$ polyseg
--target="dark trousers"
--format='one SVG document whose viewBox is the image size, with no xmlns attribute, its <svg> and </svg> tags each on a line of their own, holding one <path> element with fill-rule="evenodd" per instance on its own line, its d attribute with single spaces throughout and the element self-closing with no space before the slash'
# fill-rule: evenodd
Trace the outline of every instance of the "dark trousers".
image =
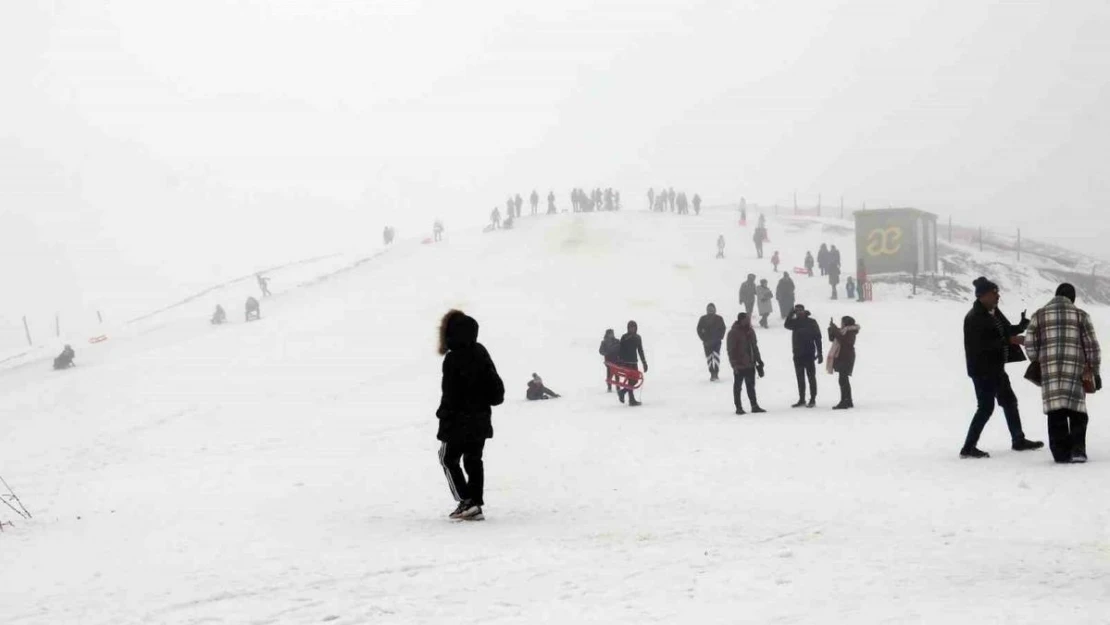
<svg viewBox="0 0 1110 625">
<path fill-rule="evenodd" d="M 750 302 L 745 301 L 743 303 L 747 316 L 751 317 L 755 304 L 754 300 Z"/>
<path fill-rule="evenodd" d="M 615 377 L 609 363 L 605 362 L 606 375 L 606 379 L 607 389 L 611 391 Z"/>
<path fill-rule="evenodd" d="M 767 314 L 760 314 L 760 320 L 759 325 L 764 328 L 769 328 L 768 321 L 769 313 Z"/>
<path fill-rule="evenodd" d="M 709 371 L 713 377 L 717 377 L 719 373 L 720 363 L 720 359 L 721 341 L 708 341 L 703 343 L 707 364 Z"/>
<path fill-rule="evenodd" d="M 849 404 L 853 402 L 851 385 L 850 380 L 850 374 L 843 372 L 839 372 L 838 379 L 841 395 L 841 404 Z"/>
<path fill-rule="evenodd" d="M 742 401 L 742 392 L 744 385 L 747 385 L 747 395 L 753 410 L 758 404 L 755 387 L 756 375 L 755 369 L 738 369 L 734 371 L 734 377 L 733 394 L 735 407 L 739 410 L 743 408 Z"/>
<path fill-rule="evenodd" d="M 757 257 L 760 259 L 764 258 L 763 257 L 763 246 L 760 242 L 756 244 Z"/>
<path fill-rule="evenodd" d="M 810 390 L 810 398 L 815 400 L 817 393 L 816 370 L 816 366 L 814 361 L 810 359 L 804 361 L 800 361 L 796 359 L 794 363 L 798 387 L 799 399 L 804 401 L 806 388 L 806 379 L 808 378 Z"/>
<path fill-rule="evenodd" d="M 1058 410 L 1049 412 L 1047 416 L 1048 423 L 1049 446 L 1054 459 L 1058 462 L 1070 462 L 1073 451 L 1085 453 L 1086 432 L 1088 423 L 1088 415 L 1070 410 Z"/>
<path fill-rule="evenodd" d="M 986 424 L 993 413 L 996 404 L 1002 407 L 1013 443 L 1025 439 L 1020 418 L 1017 399 L 1013 391 L 1008 375 L 1004 372 L 1000 372 L 997 376 L 973 378 L 978 407 L 970 426 L 964 446 L 965 449 L 975 448 Z"/>
<path fill-rule="evenodd" d="M 617 394 L 620 401 L 624 402 L 624 397 L 627 393 L 630 401 L 635 401 L 635 398 L 633 390 L 629 389 L 618 388 Z M 638 363 L 621 363 L 621 366 L 626 368 L 633 369 L 638 371 Z"/>
<path fill-rule="evenodd" d="M 457 502 L 469 500 L 479 506 L 484 505 L 484 468 L 482 456 L 485 439 L 473 441 L 442 443 L 439 453 L 440 463 L 444 470 L 452 494 Z M 466 474 L 463 473 L 464 466 Z"/>
</svg>

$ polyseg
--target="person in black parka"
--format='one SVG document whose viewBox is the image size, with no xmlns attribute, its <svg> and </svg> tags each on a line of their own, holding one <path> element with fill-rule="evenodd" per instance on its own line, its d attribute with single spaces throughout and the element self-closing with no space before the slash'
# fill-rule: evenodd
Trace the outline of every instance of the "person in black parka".
<svg viewBox="0 0 1110 625">
<path fill-rule="evenodd" d="M 707 313 L 701 317 L 697 325 L 697 335 L 702 342 L 710 375 L 710 382 L 719 380 L 720 358 L 721 348 L 727 329 L 722 317 L 718 315 L 714 304 L 710 303 L 707 307 Z"/>
<path fill-rule="evenodd" d="M 67 344 L 64 347 L 63 351 L 54 359 L 53 368 L 56 370 L 66 369 L 74 366 L 75 352 L 71 346 Z"/>
<path fill-rule="evenodd" d="M 620 356 L 620 340 L 615 337 L 615 331 L 612 329 L 607 329 L 599 347 L 599 354 L 603 356 L 603 362 L 606 368 L 606 374 L 607 392 L 612 392 L 614 377 L 612 370 L 609 368 L 609 364 L 619 364 Z"/>
<path fill-rule="evenodd" d="M 619 361 L 622 366 L 633 369 L 638 369 L 638 362 L 643 362 L 643 372 L 648 372 L 648 366 L 642 344 L 642 339 L 638 333 L 638 324 L 634 321 L 629 321 L 627 325 L 627 333 L 621 337 L 619 349 Z M 642 404 L 635 397 L 631 389 L 627 390 L 618 388 L 618 398 L 623 404 L 625 393 L 629 398 L 628 405 L 634 407 Z"/>
<path fill-rule="evenodd" d="M 1029 323 L 1024 312 L 1019 325 L 1012 325 L 998 307 L 1000 297 L 998 285 L 983 276 L 973 282 L 977 299 L 965 317 L 963 327 L 967 374 L 972 379 L 977 401 L 977 407 L 960 453 L 961 458 L 988 458 L 989 454 L 977 448 L 980 436 L 994 410 L 996 404 L 1002 407 L 1011 437 L 1012 449 L 1016 451 L 1036 450 L 1043 447 L 1043 442 L 1028 440 L 1023 431 L 1017 399 L 1005 370 L 1006 363 L 1027 360 L 1022 349 L 1023 335 Z"/>
<path fill-rule="evenodd" d="M 491 407 L 501 405 L 504 399 L 504 385 L 488 352 L 477 340 L 479 328 L 477 321 L 458 310 L 451 310 L 441 320 L 439 336 L 439 353 L 445 356 L 442 367 L 442 399 L 436 414 L 439 421 L 437 438 L 441 443 L 439 458 L 458 508 L 449 516 L 453 519 L 482 520 L 484 500 L 484 468 L 482 456 L 486 439 L 492 438 Z M 466 470 L 466 476 L 460 466 L 460 459 Z"/>
<path fill-rule="evenodd" d="M 785 320 L 794 307 L 795 299 L 795 285 L 788 271 L 783 273 L 783 278 L 777 283 L 775 295 L 779 305 L 781 317 Z"/>
<path fill-rule="evenodd" d="M 819 364 L 823 362 L 822 345 L 822 333 L 817 323 L 803 305 L 797 304 L 784 323 L 784 327 L 792 332 L 792 342 L 793 358 L 798 387 L 799 401 L 791 407 L 805 407 L 812 408 L 816 406 L 817 385 L 815 361 Z M 807 377 L 809 382 L 810 398 L 808 404 L 805 398 Z"/>
</svg>

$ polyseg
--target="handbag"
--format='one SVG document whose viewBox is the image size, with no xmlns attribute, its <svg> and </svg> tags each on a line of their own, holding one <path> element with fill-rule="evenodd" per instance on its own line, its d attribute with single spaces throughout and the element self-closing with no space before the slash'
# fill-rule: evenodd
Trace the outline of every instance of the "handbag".
<svg viewBox="0 0 1110 625">
<path fill-rule="evenodd" d="M 1043 384 L 1043 378 L 1041 366 L 1039 360 L 1031 360 L 1026 370 L 1024 378 L 1040 388 Z M 1038 344 L 1044 345 L 1043 324 L 1038 324 L 1037 332 Z"/>
<path fill-rule="evenodd" d="M 1079 325 L 1080 341 L 1085 361 L 1084 371 L 1082 377 L 1082 381 L 1084 392 L 1089 395 L 1096 392 L 1098 388 L 1093 371 L 1089 363 L 1086 363 L 1086 342 L 1084 338 L 1085 330 L 1080 317 L 1077 312 L 1077 321 Z"/>
</svg>

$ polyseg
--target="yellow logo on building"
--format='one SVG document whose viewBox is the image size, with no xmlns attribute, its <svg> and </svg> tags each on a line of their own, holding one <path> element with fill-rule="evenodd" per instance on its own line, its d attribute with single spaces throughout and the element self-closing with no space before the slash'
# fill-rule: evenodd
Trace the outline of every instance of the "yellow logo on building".
<svg viewBox="0 0 1110 625">
<path fill-rule="evenodd" d="M 874 229 L 868 235 L 867 253 L 871 256 L 894 255 L 900 251 L 903 234 L 903 230 L 899 227 L 894 226 L 883 229 L 881 228 Z"/>
</svg>

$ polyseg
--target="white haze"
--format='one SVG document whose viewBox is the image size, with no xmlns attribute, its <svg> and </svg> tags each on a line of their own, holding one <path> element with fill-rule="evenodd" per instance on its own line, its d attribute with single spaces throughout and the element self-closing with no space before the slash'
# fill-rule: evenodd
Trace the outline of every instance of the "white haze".
<svg viewBox="0 0 1110 625">
<path fill-rule="evenodd" d="M 561 208 L 571 186 L 615 186 L 632 208 L 641 208 L 647 187 L 666 184 L 701 194 L 709 205 L 739 200 L 790 204 L 792 190 L 808 205 L 821 193 L 825 204 L 914 205 L 966 223 L 1008 229 L 1098 253 L 1109 228 L 1103 214 L 1110 192 L 1103 170 L 1109 134 L 1110 5 L 1105 2 L 583 2 L 364 2 L 328 0 L 198 0 L 176 3 L 147 0 L 18 0 L 0 6 L 0 67 L 5 78 L 0 106 L 0 285 L 0 349 L 21 343 L 20 315 L 28 314 L 40 328 L 56 312 L 85 317 L 100 308 L 116 320 L 139 314 L 208 284 L 281 262 L 328 252 L 372 249 L 388 222 L 404 237 L 422 235 L 437 215 L 452 229 L 477 225 L 509 193 L 555 190 Z"/>
</svg>

